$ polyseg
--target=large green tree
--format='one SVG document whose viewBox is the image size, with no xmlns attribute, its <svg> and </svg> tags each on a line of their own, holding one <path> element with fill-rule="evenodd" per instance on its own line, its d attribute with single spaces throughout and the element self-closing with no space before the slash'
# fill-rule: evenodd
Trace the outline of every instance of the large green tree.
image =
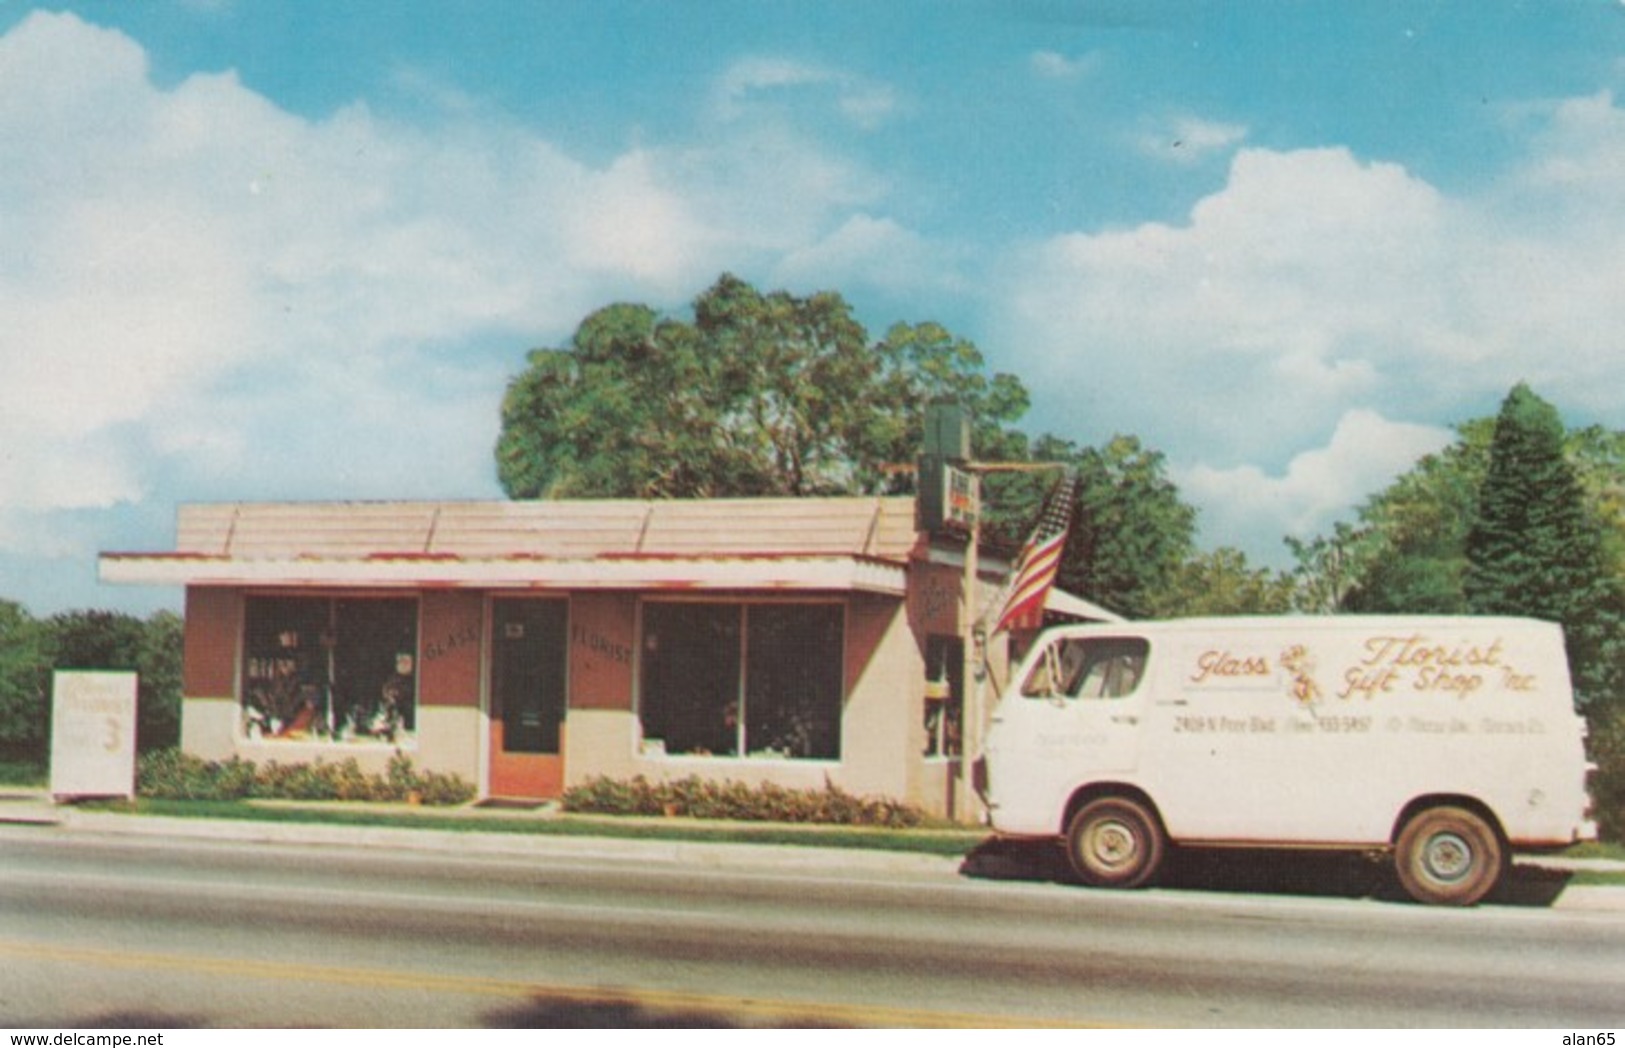
<svg viewBox="0 0 1625 1048">
<path fill-rule="evenodd" d="M 506 391 L 496 455 L 500 480 L 510 497 L 629 497 L 648 498 L 903 493 L 913 489 L 911 468 L 922 448 L 924 406 L 936 399 L 955 399 L 971 411 L 974 457 L 985 461 L 1058 464 L 1076 469 L 1081 479 L 1074 523 L 1058 584 L 1129 616 L 1184 610 L 1266 611 L 1279 605 L 1273 581 L 1249 570 L 1235 552 L 1195 562 L 1195 514 L 1168 477 L 1164 456 L 1126 435 L 1092 448 L 1049 436 L 1032 442 L 1014 426 L 1028 408 L 1028 392 L 1014 375 L 988 373 L 978 348 L 934 322 L 895 325 L 872 340 L 841 296 L 830 291 L 803 298 L 781 291 L 765 293 L 728 274 L 694 300 L 691 319 L 668 317 L 644 305 L 615 304 L 587 316 L 566 346 L 534 351 Z M 984 478 L 984 540 L 1013 554 L 1025 538 L 1057 473 L 991 473 Z M 1223 598 L 1197 593 L 1203 579 L 1224 587 Z"/>
<path fill-rule="evenodd" d="M 1360 529 L 1339 528 L 1334 543 L 1349 559 L 1351 589 L 1337 611 L 1456 614 L 1467 611 L 1463 587 L 1466 533 L 1476 513 L 1494 429 L 1493 419 L 1478 419 L 1457 427 L 1458 441 L 1439 452 L 1428 455 L 1360 508 Z"/>
<path fill-rule="evenodd" d="M 1462 581 L 1468 611 L 1480 614 L 1520 614 L 1563 624 L 1572 670 L 1582 700 L 1591 701 L 1615 694 L 1625 617 L 1625 600 L 1604 548 L 1601 528 L 1589 510 L 1579 477 L 1565 454 L 1565 430 L 1556 409 L 1521 383 L 1508 394 L 1498 417 L 1477 511 L 1465 543 L 1467 565 Z"/>
<path fill-rule="evenodd" d="M 124 613 L 94 610 L 65 612 L 49 619 L 53 669 L 74 669 L 131 671 L 138 674 L 138 747 L 143 752 L 173 746 L 179 742 L 182 671 L 183 623 L 173 612 L 158 612 L 146 620 Z"/>
<path fill-rule="evenodd" d="M 1131 436 L 1117 435 L 1099 447 L 1080 446 L 1053 436 L 1040 437 L 1032 446 L 1032 460 L 1068 466 L 1077 472 L 1079 483 L 1071 530 L 1056 581 L 1058 585 L 1131 618 L 1202 609 L 1182 606 L 1177 594 L 1189 581 L 1187 566 L 1195 554 L 1196 511 L 1182 497 L 1167 473 L 1165 457 Z M 1053 476 L 1004 478 L 994 501 L 1006 515 L 992 522 L 993 531 L 1008 542 L 1036 518 L 1043 493 L 1053 482 Z"/>
<path fill-rule="evenodd" d="M 1301 607 L 1315 611 L 1461 614 L 1469 610 L 1463 583 L 1468 566 L 1467 535 L 1479 511 L 1480 492 L 1488 471 L 1497 418 L 1488 416 L 1457 425 L 1455 443 L 1426 457 L 1358 507 L 1356 524 L 1339 523 L 1331 534 L 1304 541 L 1287 540 L 1298 562 Z M 1590 522 L 1604 551 L 1606 571 L 1619 578 L 1625 571 L 1625 433 L 1592 427 L 1566 432 L 1562 452 L 1579 481 Z"/>
<path fill-rule="evenodd" d="M 907 484 L 900 469 L 919 453 L 924 405 L 934 397 L 951 396 L 968 405 L 977 421 L 977 447 L 982 454 L 1020 451 L 1025 439 L 1008 427 L 1027 410 L 1027 392 L 1012 375 L 986 376 L 976 347 L 932 323 L 896 326 L 873 341 L 842 296 L 828 291 L 802 298 L 783 291 L 764 293 L 726 274 L 694 301 L 692 320 L 662 316 L 648 306 L 618 303 L 587 316 L 567 346 L 534 351 L 505 394 L 496 455 L 500 482 L 510 497 L 702 497 L 871 493 L 897 489 Z"/>
<path fill-rule="evenodd" d="M 1152 611 L 1155 617 L 1253 615 L 1283 614 L 1292 610 L 1296 589 L 1294 581 L 1287 573 L 1251 567 L 1242 551 L 1222 546 L 1216 550 L 1195 553 L 1179 566 L 1152 596 Z"/>
<path fill-rule="evenodd" d="M 175 745 L 179 738 L 182 673 L 183 625 L 179 615 L 164 610 L 144 620 L 124 613 L 101 611 L 69 611 L 39 621 L 16 603 L 0 600 L 0 759 L 44 766 L 48 755 L 52 670 L 128 670 L 138 673 L 138 745 L 143 751 Z"/>
<path fill-rule="evenodd" d="M 48 687 L 51 654 L 45 624 L 31 617 L 21 605 L 0 599 L 0 760 L 42 762 L 49 732 Z"/>
</svg>

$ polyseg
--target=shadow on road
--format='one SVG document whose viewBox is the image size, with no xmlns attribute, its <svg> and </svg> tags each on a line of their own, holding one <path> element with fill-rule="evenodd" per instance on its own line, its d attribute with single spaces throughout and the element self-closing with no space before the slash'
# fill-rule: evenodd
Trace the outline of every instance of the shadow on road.
<svg viewBox="0 0 1625 1048">
<path fill-rule="evenodd" d="M 0 1014 L 0 1025 L 18 1030 L 85 1029 L 165 1030 L 198 1029 L 204 1028 L 205 1024 L 195 1017 L 173 1015 L 153 1012 L 120 1010 L 84 1017 L 75 1016 L 65 1019 L 59 1015 L 44 1019 L 14 1018 Z"/>
<path fill-rule="evenodd" d="M 1182 890 L 1341 898 L 1365 898 L 1409 903 L 1388 863 L 1357 854 L 1344 853 L 1237 849 L 1214 850 L 1174 849 L 1157 880 L 1157 887 Z M 975 879 L 1075 883 L 1062 849 L 1055 843 L 989 839 L 972 851 L 961 866 L 961 874 Z M 1551 907 L 1571 877 L 1560 870 L 1515 865 L 1487 903 L 1527 907 Z"/>
<path fill-rule="evenodd" d="M 684 1009 L 654 1008 L 631 1002 L 611 1000 L 599 1001 L 564 1000 L 537 998 L 525 1004 L 491 1013 L 484 1018 L 484 1027 L 492 1029 L 732 1029 L 755 1028 L 788 1029 L 829 1028 L 826 1024 L 791 1021 L 764 1024 L 742 1021 L 723 1010 L 694 1008 Z"/>
</svg>

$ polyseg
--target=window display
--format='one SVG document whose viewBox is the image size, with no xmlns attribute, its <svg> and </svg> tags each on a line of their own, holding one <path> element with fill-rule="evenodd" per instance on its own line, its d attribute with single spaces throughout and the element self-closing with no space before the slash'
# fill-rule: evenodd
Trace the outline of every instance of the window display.
<svg viewBox="0 0 1625 1048">
<path fill-rule="evenodd" d="M 248 597 L 246 601 L 242 700 L 244 733 L 251 739 L 395 743 L 414 733 L 416 699 L 417 601 L 405 598 Z"/>
<path fill-rule="evenodd" d="M 647 751 L 683 755 L 836 760 L 840 755 L 844 613 L 840 604 L 759 604 L 651 602 L 644 605 L 640 712 Z"/>
</svg>

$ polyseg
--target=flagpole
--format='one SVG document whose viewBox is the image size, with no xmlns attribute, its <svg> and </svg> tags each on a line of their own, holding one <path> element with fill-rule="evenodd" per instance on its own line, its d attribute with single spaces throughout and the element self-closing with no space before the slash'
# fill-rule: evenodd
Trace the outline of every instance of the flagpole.
<svg viewBox="0 0 1625 1048">
<path fill-rule="evenodd" d="M 955 808 L 964 815 L 975 813 L 979 823 L 985 822 L 987 813 L 975 789 L 973 764 L 981 749 L 983 700 L 978 653 L 976 649 L 978 565 L 981 513 L 981 473 L 971 472 L 975 485 L 976 511 L 972 516 L 970 535 L 964 558 L 964 575 L 962 583 L 962 686 L 964 690 L 961 729 L 958 796 Z"/>
<path fill-rule="evenodd" d="M 977 600 L 982 502 L 981 484 L 984 474 L 994 472 L 1032 472 L 1071 468 L 1064 462 L 967 462 L 961 466 L 974 480 L 975 512 L 971 515 L 969 540 L 966 549 L 961 590 L 962 676 L 963 695 L 958 788 L 954 814 L 960 818 L 975 812 L 981 822 L 986 822 L 987 811 L 974 783 L 974 763 L 980 756 L 986 729 L 986 705 L 984 692 L 986 657 L 982 622 Z M 1002 592 L 997 598 L 1001 605 L 1005 596 Z"/>
</svg>

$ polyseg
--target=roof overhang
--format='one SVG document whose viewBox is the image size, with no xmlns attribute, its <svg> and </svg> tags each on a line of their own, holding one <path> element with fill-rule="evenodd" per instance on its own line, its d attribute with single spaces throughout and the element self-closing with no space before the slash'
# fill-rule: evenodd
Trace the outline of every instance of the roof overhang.
<svg viewBox="0 0 1625 1048">
<path fill-rule="evenodd" d="M 1048 612 L 1087 622 L 1125 622 L 1123 616 L 1101 606 L 1053 586 L 1046 598 L 1045 608 Z"/>
<path fill-rule="evenodd" d="M 892 561 L 852 556 L 752 556 L 726 557 L 614 556 L 570 559 L 530 557 L 466 558 L 439 555 L 377 554 L 360 557 L 313 557 L 250 559 L 183 553 L 104 553 L 99 560 L 99 577 L 104 583 L 285 588 L 444 588 L 548 590 L 844 591 L 903 596 L 906 591 L 906 566 Z"/>
</svg>

